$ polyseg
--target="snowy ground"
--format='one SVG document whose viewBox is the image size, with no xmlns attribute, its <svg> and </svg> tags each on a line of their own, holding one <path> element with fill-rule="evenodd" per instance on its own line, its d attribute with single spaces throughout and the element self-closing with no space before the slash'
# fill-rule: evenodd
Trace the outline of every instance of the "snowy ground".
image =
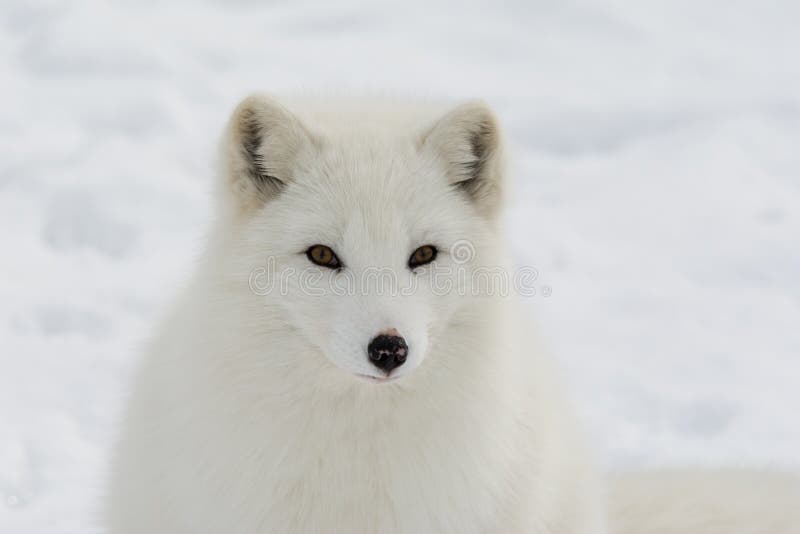
<svg viewBox="0 0 800 534">
<path fill-rule="evenodd" d="M 0 9 L 0 289 L 0 533 L 88 533 L 125 381 L 147 329 L 192 263 L 206 221 L 213 148 L 224 120 L 239 97 L 252 90 L 345 89 L 457 98 L 482 96 L 498 109 L 513 145 L 516 193 L 508 224 L 520 263 L 536 266 L 553 296 L 531 298 L 551 348 L 564 365 L 604 464 L 618 468 L 670 463 L 747 464 L 800 468 L 800 61 L 800 4 L 793 1 L 519 1 L 504 4 L 404 2 L 390 6 L 352 0 L 339 6 L 282 1 L 180 3 L 4 0 Z"/>
</svg>

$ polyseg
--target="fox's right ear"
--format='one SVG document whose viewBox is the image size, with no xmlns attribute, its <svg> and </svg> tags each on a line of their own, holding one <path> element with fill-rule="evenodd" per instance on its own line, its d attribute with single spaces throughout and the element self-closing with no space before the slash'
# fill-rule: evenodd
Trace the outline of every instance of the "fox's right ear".
<svg viewBox="0 0 800 534">
<path fill-rule="evenodd" d="M 233 193 L 242 209 L 260 206 L 278 194 L 292 178 L 294 164 L 300 152 L 319 145 L 319 140 L 290 112 L 270 97 L 262 94 L 254 94 L 243 100 L 234 111 L 228 125 L 223 143 L 223 169 L 225 184 Z"/>
</svg>

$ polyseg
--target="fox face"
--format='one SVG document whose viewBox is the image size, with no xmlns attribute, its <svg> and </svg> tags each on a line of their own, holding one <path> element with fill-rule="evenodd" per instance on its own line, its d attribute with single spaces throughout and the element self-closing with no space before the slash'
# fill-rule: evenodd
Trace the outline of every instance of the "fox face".
<svg viewBox="0 0 800 534">
<path fill-rule="evenodd" d="M 292 332 L 313 361 L 305 362 L 310 369 L 338 367 L 340 376 L 373 383 L 387 383 L 409 376 L 430 356 L 439 339 L 458 318 L 470 296 L 464 286 L 477 265 L 492 264 L 496 250 L 494 229 L 501 202 L 501 157 L 498 125 L 491 111 L 481 103 L 467 103 L 408 131 L 352 125 L 332 131 L 322 123 L 302 119 L 268 96 L 256 95 L 243 100 L 232 115 L 223 144 L 223 205 L 221 219 L 228 221 L 223 239 L 228 244 L 224 256 L 231 279 L 247 280 L 251 298 L 263 308 L 247 321 L 276 321 Z"/>
</svg>

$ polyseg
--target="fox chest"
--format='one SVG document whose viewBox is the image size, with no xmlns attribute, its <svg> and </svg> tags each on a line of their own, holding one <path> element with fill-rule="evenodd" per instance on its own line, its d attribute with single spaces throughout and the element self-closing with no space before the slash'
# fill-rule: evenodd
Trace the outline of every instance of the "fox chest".
<svg viewBox="0 0 800 534">
<path fill-rule="evenodd" d="M 251 460 L 246 470 L 224 484 L 232 490 L 221 495 L 231 516 L 219 522 L 247 534 L 268 533 L 413 533 L 472 533 L 497 532 L 503 506 L 506 471 L 499 460 L 488 457 L 476 462 L 475 451 L 466 446 L 458 450 L 422 449 L 409 442 L 407 447 L 381 447 L 378 443 L 353 443 L 348 446 L 331 444 L 325 447 L 298 446 L 288 448 L 280 455 Z M 238 462 L 238 470 L 245 466 Z"/>
</svg>

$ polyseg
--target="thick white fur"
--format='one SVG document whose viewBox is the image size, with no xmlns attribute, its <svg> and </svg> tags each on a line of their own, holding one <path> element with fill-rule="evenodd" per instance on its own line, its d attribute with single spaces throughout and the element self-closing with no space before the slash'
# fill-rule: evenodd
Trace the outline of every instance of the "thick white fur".
<svg viewBox="0 0 800 534">
<path fill-rule="evenodd" d="M 206 253 L 194 277 L 155 336 L 136 379 L 113 469 L 108 518 L 111 534 L 450 533 L 606 534 L 605 501 L 556 376 L 511 297 L 455 289 L 442 296 L 427 285 L 425 271 L 412 273 L 405 264 L 414 248 L 431 242 L 439 248 L 438 267 L 510 266 L 496 220 L 503 191 L 499 133 L 490 112 L 481 104 L 468 104 L 452 111 L 388 101 L 282 102 L 258 96 L 246 100 L 234 115 L 223 145 L 223 166 L 217 194 L 219 208 Z M 412 294 L 387 296 L 355 276 L 356 290 L 346 295 L 309 295 L 294 281 L 266 295 L 252 289 L 252 273 L 273 261 L 273 269 L 302 271 L 311 264 L 302 252 L 317 242 L 333 247 L 345 264 L 345 273 L 325 270 L 311 285 L 322 289 L 334 277 L 378 267 L 390 267 L 400 284 L 419 282 Z M 717 534 L 722 529 L 673 530 L 668 525 L 695 513 L 656 483 L 629 480 L 615 486 L 612 524 L 622 533 L 680 533 Z M 245 110 L 265 122 L 263 157 L 284 186 L 259 193 L 242 168 L 238 124 Z M 385 328 L 396 328 L 409 342 L 409 358 L 394 383 L 371 383 L 356 374 L 376 375 L 364 349 L 371 338 Z M 484 181 L 468 193 L 454 183 L 463 179 L 459 158 L 469 158 L 469 130 L 477 121 L 490 125 L 491 158 L 486 160 Z M 461 240 L 469 240 L 476 254 L 465 264 L 458 264 L 447 250 Z M 739 533 L 790 534 L 784 530 L 735 530 Z M 764 515 L 756 504 L 753 515 Z"/>
</svg>

